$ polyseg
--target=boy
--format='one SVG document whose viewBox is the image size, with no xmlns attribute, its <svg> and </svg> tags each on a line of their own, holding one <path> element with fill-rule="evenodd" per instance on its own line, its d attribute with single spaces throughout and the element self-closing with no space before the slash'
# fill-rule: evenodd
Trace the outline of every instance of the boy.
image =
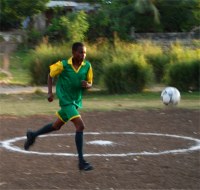
<svg viewBox="0 0 200 190">
<path fill-rule="evenodd" d="M 57 120 L 53 123 L 48 124 L 42 128 L 36 131 L 27 131 L 27 139 L 24 145 L 24 149 L 28 150 L 32 144 L 33 145 L 37 136 L 48 133 L 53 131 L 58 130 L 68 121 L 72 121 L 76 129 L 75 142 L 78 154 L 79 162 L 78 166 L 80 170 L 88 171 L 94 169 L 89 163 L 84 160 L 83 155 L 83 137 L 84 123 L 77 109 L 82 106 L 82 93 L 84 89 L 92 88 L 93 74 L 91 64 L 87 61 L 85 61 L 86 53 L 86 47 L 81 42 L 77 42 L 72 45 L 72 57 L 67 60 L 58 61 L 54 64 L 50 66 L 50 72 L 48 76 L 48 101 L 52 102 L 54 98 L 52 91 L 52 85 L 54 77 L 59 76 L 56 85 L 56 93 L 59 100 L 59 104 L 61 108 L 56 114 L 58 116 Z"/>
</svg>

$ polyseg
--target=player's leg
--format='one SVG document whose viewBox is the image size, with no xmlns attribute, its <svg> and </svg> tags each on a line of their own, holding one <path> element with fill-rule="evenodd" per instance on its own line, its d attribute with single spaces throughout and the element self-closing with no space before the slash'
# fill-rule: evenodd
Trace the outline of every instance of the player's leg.
<svg viewBox="0 0 200 190">
<path fill-rule="evenodd" d="M 83 137 L 84 123 L 82 119 L 80 118 L 82 117 L 77 117 L 71 120 L 74 124 L 76 129 L 75 140 L 76 145 L 78 154 L 79 162 L 79 169 L 82 170 L 88 171 L 93 169 L 93 167 L 87 162 L 85 160 L 83 156 Z"/>
<path fill-rule="evenodd" d="M 64 122 L 59 118 L 53 123 L 48 124 L 36 131 L 27 131 L 26 137 L 27 135 L 27 140 L 25 141 L 24 148 L 26 150 L 28 150 L 31 145 L 33 145 L 37 136 L 52 132 L 52 131 L 59 130 L 65 122 Z"/>
</svg>

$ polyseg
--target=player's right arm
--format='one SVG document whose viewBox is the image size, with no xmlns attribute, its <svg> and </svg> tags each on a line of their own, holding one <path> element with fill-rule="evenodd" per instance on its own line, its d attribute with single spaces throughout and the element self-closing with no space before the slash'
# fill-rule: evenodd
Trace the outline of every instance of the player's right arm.
<svg viewBox="0 0 200 190">
<path fill-rule="evenodd" d="M 53 78 L 57 76 L 62 72 L 64 68 L 63 69 L 63 65 L 61 61 L 59 61 L 54 64 L 50 66 L 50 73 L 49 73 L 47 82 L 48 84 L 48 101 L 51 102 L 52 102 L 54 97 L 53 94 L 52 90 L 53 82 Z"/>
<path fill-rule="evenodd" d="M 52 90 L 53 83 L 53 79 L 50 75 L 49 73 L 48 76 L 48 81 L 47 79 L 48 87 L 48 101 L 51 102 L 52 102 L 54 98 Z"/>
</svg>

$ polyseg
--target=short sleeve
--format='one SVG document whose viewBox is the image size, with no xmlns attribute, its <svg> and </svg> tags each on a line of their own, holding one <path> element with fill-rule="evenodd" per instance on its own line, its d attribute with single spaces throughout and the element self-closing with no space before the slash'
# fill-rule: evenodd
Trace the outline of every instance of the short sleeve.
<svg viewBox="0 0 200 190">
<path fill-rule="evenodd" d="M 87 82 L 91 84 L 93 83 L 93 71 L 91 66 L 91 64 L 87 74 Z"/>
<path fill-rule="evenodd" d="M 63 70 L 64 69 L 63 66 L 62 62 L 60 61 L 56 62 L 55 64 L 51 65 L 50 66 L 50 76 L 53 78 L 60 74 Z"/>
</svg>

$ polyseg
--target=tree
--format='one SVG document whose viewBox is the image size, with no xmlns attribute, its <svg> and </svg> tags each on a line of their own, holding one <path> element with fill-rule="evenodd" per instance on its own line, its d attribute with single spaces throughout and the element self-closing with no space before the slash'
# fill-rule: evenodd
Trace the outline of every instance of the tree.
<svg viewBox="0 0 200 190">
<path fill-rule="evenodd" d="M 86 36 L 85 35 L 88 30 L 89 25 L 87 19 L 87 15 L 84 11 L 80 11 L 80 12 L 69 13 L 66 15 L 59 16 L 54 18 L 52 21 L 51 25 L 48 26 L 47 30 L 46 35 L 49 36 L 51 41 L 73 41 L 71 42 L 78 41 L 82 41 L 84 40 Z"/>
<path fill-rule="evenodd" d="M 104 37 L 113 38 L 113 33 L 117 33 L 121 39 L 129 40 L 130 36 L 131 30 L 134 27 L 137 32 L 157 31 L 159 26 L 159 12 L 154 4 L 154 1 L 150 0 L 113 0 L 107 1 L 109 0 L 103 0 L 102 6 L 100 10 L 91 17 L 89 18 L 90 28 L 89 33 L 89 38 L 95 39 L 95 38 L 103 36 Z"/>
<path fill-rule="evenodd" d="M 155 5 L 154 2 L 156 1 L 148 0 L 136 0 L 135 4 L 135 8 L 136 12 L 143 14 L 147 12 L 151 12 L 153 16 L 154 20 L 156 23 L 160 23 L 160 20 L 159 15 L 160 17 L 159 11 Z"/>
<path fill-rule="evenodd" d="M 85 34 L 88 30 L 89 26 L 87 19 L 87 16 L 85 12 L 83 11 L 81 11 L 77 13 L 72 13 L 67 17 L 69 17 L 69 21 L 67 25 L 68 33 L 67 33 L 69 40 L 73 42 L 78 41 L 83 41 L 85 38 Z"/>
<path fill-rule="evenodd" d="M 107 1 L 105 0 L 75 0 L 76 2 L 80 2 L 93 3 L 102 3 L 103 1 Z"/>
<path fill-rule="evenodd" d="M 156 7 L 159 9 L 160 13 L 161 24 L 164 31 L 167 32 L 181 32 L 190 31 L 193 27 L 198 26 L 199 26 L 200 20 L 200 1 L 198 0 L 156 0 Z"/>
<path fill-rule="evenodd" d="M 29 16 L 30 17 L 46 9 L 46 3 L 50 1 L 48 0 L 24 0 L 26 1 L 18 0 L 1 0 L 0 7 L 1 11 L 0 12 L 0 20 L 1 30 L 7 30 L 12 28 L 16 28 L 20 27 L 22 22 L 25 18 Z"/>
</svg>

